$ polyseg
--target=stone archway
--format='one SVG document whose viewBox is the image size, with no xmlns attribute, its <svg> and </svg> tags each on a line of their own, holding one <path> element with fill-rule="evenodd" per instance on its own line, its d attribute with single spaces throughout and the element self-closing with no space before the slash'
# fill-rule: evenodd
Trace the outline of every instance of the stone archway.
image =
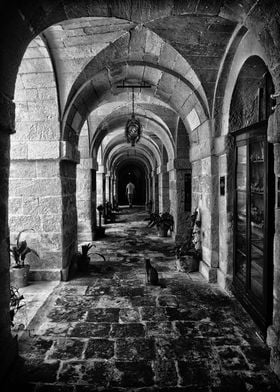
<svg viewBox="0 0 280 392">
<path fill-rule="evenodd" d="M 232 209 L 234 221 L 233 230 L 233 288 L 236 295 L 258 325 L 266 338 L 267 329 L 272 323 L 273 306 L 277 288 L 273 287 L 274 277 L 273 270 L 277 271 L 279 258 L 275 252 L 275 209 L 275 186 L 273 145 L 268 142 L 268 118 L 272 113 L 273 102 L 271 98 L 274 90 L 271 76 L 264 61 L 259 56 L 250 56 L 243 64 L 236 82 L 232 97 L 229 119 L 229 128 L 230 136 L 233 140 L 235 149 L 229 152 L 229 161 L 235 160 L 235 166 L 228 163 L 228 176 L 235 180 L 228 183 L 232 190 Z"/>
<path fill-rule="evenodd" d="M 135 191 L 135 195 L 133 203 L 139 205 L 144 205 L 146 201 L 146 188 L 145 173 L 143 168 L 139 164 L 126 162 L 125 164 L 119 167 L 116 172 L 116 176 L 118 195 L 117 193 L 119 205 L 127 204 L 126 192 L 125 191 L 126 185 L 130 180 L 134 184 L 136 189 Z"/>
<path fill-rule="evenodd" d="M 1 332 L 1 340 L 5 341 L 10 336 L 8 324 L 8 253 L 6 240 L 8 236 L 8 190 L 9 168 L 9 134 L 14 131 L 14 112 L 13 95 L 17 71 L 26 47 L 34 36 L 50 25 L 59 21 L 82 16 L 124 17 L 128 20 L 153 24 L 153 29 L 159 31 L 163 26 L 165 33 L 172 24 L 177 30 L 178 25 L 173 17 L 182 14 L 198 17 L 204 14 L 208 17 L 229 17 L 234 26 L 237 22 L 254 32 L 255 40 L 261 42 L 267 53 L 269 59 L 268 63 L 270 70 L 274 68 L 275 86 L 278 90 L 280 83 L 275 64 L 279 64 L 279 46 L 278 33 L 279 23 L 277 16 L 279 11 L 277 2 L 256 2 L 252 0 L 248 2 L 232 2 L 231 4 L 216 2 L 211 7 L 205 6 L 205 2 L 197 2 L 195 8 L 192 2 L 178 6 L 176 2 L 170 2 L 161 6 L 148 1 L 144 9 L 129 7 L 124 7 L 122 1 L 116 1 L 108 7 L 100 7 L 99 3 L 89 4 L 84 0 L 77 5 L 72 2 L 60 2 L 52 6 L 48 1 L 39 1 L 34 5 L 27 1 L 21 3 L 18 10 L 13 1 L 6 5 L 1 13 L 1 43 L 0 49 L 2 54 L 1 61 L 0 84 L 1 88 L 0 99 L 0 121 L 1 133 L 0 140 L 1 160 L 0 164 L 1 170 L 0 185 L 1 193 L 0 197 L 1 223 L 0 227 L 1 250 L 0 260 L 2 272 L 1 277 L 1 315 Z M 208 79 L 203 81 L 209 84 L 211 92 L 215 87 L 216 77 L 218 73 L 217 68 L 215 72 L 206 72 Z M 73 158 L 76 152 L 72 150 L 72 146 L 66 143 L 62 143 L 61 147 L 65 152 L 65 161 Z M 209 170 L 209 175 L 215 177 L 223 164 L 222 160 L 214 163 Z M 210 24 L 211 29 L 206 31 L 209 38 L 212 32 L 221 34 L 221 24 Z M 184 44 L 187 34 L 183 34 L 183 41 L 177 43 L 186 57 L 194 50 L 184 51 Z M 220 140 L 215 140 L 210 149 L 222 154 L 220 148 Z M 70 174 L 63 170 L 64 177 L 73 178 L 72 163 Z M 211 190 L 217 189 L 218 181 L 213 181 Z M 170 16 L 170 20 L 164 19 L 164 26 L 160 25 L 159 20 Z M 220 211 L 226 215 L 226 208 L 219 204 Z M 207 56 L 200 64 L 209 64 Z M 198 150 L 197 146 L 191 152 L 194 156 Z M 181 36 L 172 31 L 174 39 Z M 275 136 L 275 142 L 279 143 L 279 137 Z M 196 130 L 193 136 L 200 135 Z M 79 115 L 74 121 L 79 122 Z M 208 130 L 213 128 L 208 124 Z M 201 43 L 200 36 L 197 40 Z M 217 262 L 218 256 L 213 262 Z M 64 161 L 63 166 L 67 165 Z"/>
</svg>

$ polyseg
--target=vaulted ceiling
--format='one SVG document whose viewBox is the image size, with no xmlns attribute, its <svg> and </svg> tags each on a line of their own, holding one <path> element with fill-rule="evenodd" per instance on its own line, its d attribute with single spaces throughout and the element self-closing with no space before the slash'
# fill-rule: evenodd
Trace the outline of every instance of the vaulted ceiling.
<svg viewBox="0 0 280 392">
<path fill-rule="evenodd" d="M 211 113 L 218 77 L 225 60 L 227 51 L 236 28 L 236 22 L 211 13 L 208 8 L 204 14 L 187 14 L 166 16 L 152 20 L 146 19 L 144 24 L 137 24 L 135 20 L 131 20 L 114 17 L 85 17 L 62 21 L 47 28 L 29 44 L 20 68 L 19 75 L 25 83 L 25 88 L 28 89 L 32 76 L 54 71 L 53 90 L 56 84 L 59 113 L 63 137 L 76 141 L 84 123 L 88 123 L 91 152 L 96 157 L 104 139 L 111 150 L 125 141 L 124 134 L 125 125 L 132 112 L 132 93 L 130 88 L 120 89 L 120 84 L 149 84 L 150 88 L 135 89 L 135 113 L 141 122 L 147 146 L 157 145 L 160 150 L 165 150 L 169 160 L 174 156 L 177 127 L 181 117 L 187 132 L 192 131 L 209 117 Z M 141 152 L 141 140 L 135 148 Z M 49 57 L 50 61 L 44 61 Z"/>
</svg>

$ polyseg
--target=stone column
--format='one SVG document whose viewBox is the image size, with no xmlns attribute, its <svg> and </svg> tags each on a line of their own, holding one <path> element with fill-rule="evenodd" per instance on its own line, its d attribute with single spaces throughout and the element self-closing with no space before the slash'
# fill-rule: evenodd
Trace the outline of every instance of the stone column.
<svg viewBox="0 0 280 392">
<path fill-rule="evenodd" d="M 107 172 L 105 176 L 105 200 L 107 201 L 111 201 L 111 183 L 110 185 L 111 181 L 110 172 Z"/>
<path fill-rule="evenodd" d="M 152 212 L 155 212 L 155 208 L 154 195 L 153 178 L 152 172 L 151 172 L 148 178 L 149 186 L 149 200 L 153 201 L 152 202 Z"/>
<path fill-rule="evenodd" d="M 222 288 L 227 289 L 231 286 L 233 271 L 233 223 L 233 185 L 232 181 L 234 169 L 234 138 L 230 135 L 215 137 L 215 156 L 217 156 L 218 162 L 218 178 L 216 178 L 218 190 L 217 198 L 218 202 L 219 220 L 218 224 L 219 230 L 219 242 L 218 253 L 219 263 L 217 271 L 217 282 Z M 219 186 L 220 178 L 223 177 L 225 182 L 224 194 L 220 194 Z"/>
<path fill-rule="evenodd" d="M 111 176 L 110 185 L 110 199 L 112 202 L 113 204 L 113 199 L 115 195 L 115 177 L 113 176 Z"/>
<path fill-rule="evenodd" d="M 114 174 L 113 185 L 114 183 L 113 188 L 113 196 L 115 196 L 117 200 L 117 204 L 118 202 L 118 184 L 116 176 L 116 174 Z"/>
<path fill-rule="evenodd" d="M 146 175 L 145 180 L 146 193 L 145 200 L 146 198 L 145 203 L 146 204 L 146 206 L 149 201 L 149 180 L 147 176 Z"/>
<path fill-rule="evenodd" d="M 150 188 L 149 183 L 150 185 L 149 176 L 146 175 L 145 178 L 146 196 L 145 196 L 146 198 L 145 203 L 146 209 L 148 208 L 148 204 L 151 199 L 150 194 Z"/>
<path fill-rule="evenodd" d="M 111 197 L 112 205 L 114 200 L 114 198 L 117 203 L 118 203 L 118 198 L 117 185 L 116 174 L 114 173 L 111 178 Z"/>
<path fill-rule="evenodd" d="M 62 150 L 60 166 L 61 186 L 62 208 L 62 223 L 61 227 L 62 233 L 62 267 L 61 276 L 62 280 L 68 280 L 69 270 L 72 258 L 77 249 L 77 217 L 76 194 L 76 167 L 79 162 L 79 154 L 75 146 L 73 146 L 68 142 L 63 142 L 65 149 L 69 151 L 69 154 Z"/>
<path fill-rule="evenodd" d="M 28 141 L 21 142 L 13 141 L 11 151 L 12 160 L 10 174 L 10 192 L 9 223 L 11 240 L 13 244 L 19 231 L 25 229 L 34 229 L 34 232 L 26 233 L 29 246 L 38 252 L 39 258 L 29 258 L 28 262 L 31 266 L 30 276 L 31 280 L 59 280 L 61 276 L 61 268 L 66 273 L 66 264 L 70 262 L 63 253 L 63 247 L 66 243 L 61 235 L 66 218 L 63 210 L 63 206 L 70 203 L 71 207 L 75 206 L 74 212 L 76 216 L 76 170 L 70 176 L 62 171 L 66 164 L 62 166 L 60 160 L 76 164 L 79 160 L 77 148 L 67 141 Z M 68 194 L 71 202 L 67 201 Z"/>
<path fill-rule="evenodd" d="M 94 232 L 97 225 L 97 213 L 96 206 L 97 208 L 96 193 L 96 168 L 98 167 L 96 167 L 91 170 L 91 232 L 92 236 L 91 234 L 92 241 L 94 238 Z"/>
<path fill-rule="evenodd" d="M 159 211 L 159 202 L 158 185 L 158 176 L 155 170 L 153 170 L 151 175 L 152 181 L 152 185 L 153 203 L 153 211 Z"/>
<path fill-rule="evenodd" d="M 169 174 L 167 171 L 167 166 L 165 165 L 161 165 L 161 166 L 158 170 L 159 191 L 159 211 L 165 212 L 170 210 L 169 189 Z"/>
<path fill-rule="evenodd" d="M 17 353 L 17 348 L 16 339 L 12 338 L 10 327 L 10 317 L 9 313 L 10 305 L 10 284 L 9 267 L 10 263 L 9 254 L 9 241 L 8 218 L 8 193 L 10 154 L 10 134 L 14 132 L 14 103 L 0 93 L 0 364 L 0 380 L 4 376 L 16 357 Z"/>
<path fill-rule="evenodd" d="M 92 237 L 92 227 L 94 226 L 94 222 L 91 221 L 95 219 L 95 207 L 92 211 L 92 205 L 96 203 L 96 197 L 95 193 L 96 181 L 93 172 L 95 173 L 94 165 L 91 157 L 85 159 L 81 159 L 80 163 L 77 167 L 77 201 L 78 223 L 78 243 L 87 241 L 88 243 Z"/>
<path fill-rule="evenodd" d="M 189 212 L 185 211 L 185 174 L 190 171 L 190 163 L 188 159 L 182 158 L 178 158 L 173 161 L 169 161 L 167 165 L 167 169 L 169 174 L 169 190 L 170 208 L 170 212 L 174 219 L 174 230 L 173 235 L 176 242 L 183 242 L 186 235 L 186 227 L 187 217 L 189 214 Z"/>
<path fill-rule="evenodd" d="M 218 202 L 218 179 L 219 159 L 215 156 L 209 156 L 193 163 L 193 208 L 199 207 L 201 214 L 201 220 L 202 224 L 201 228 L 202 242 L 202 259 L 200 263 L 200 271 L 202 274 L 208 281 L 213 283 L 217 281 L 217 270 L 219 263 L 219 225 Z"/>
<path fill-rule="evenodd" d="M 202 259 L 200 263 L 200 272 L 208 281 L 213 283 L 217 281 L 217 270 L 219 262 L 219 229 L 218 194 L 219 188 L 218 184 L 219 168 L 219 159 L 215 154 L 214 141 L 211 131 L 213 128 L 213 120 L 203 122 L 194 132 L 198 142 L 192 144 L 190 150 L 190 161 L 192 164 L 192 210 L 197 207 L 201 210 L 201 229 Z"/>
<path fill-rule="evenodd" d="M 97 206 L 104 203 L 104 196 L 103 187 L 104 171 L 104 167 L 100 165 L 96 174 L 96 202 Z"/>
</svg>

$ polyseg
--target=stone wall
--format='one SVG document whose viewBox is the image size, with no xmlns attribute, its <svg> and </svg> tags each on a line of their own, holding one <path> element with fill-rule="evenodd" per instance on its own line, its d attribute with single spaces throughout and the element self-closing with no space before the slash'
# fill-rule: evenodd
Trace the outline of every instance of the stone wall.
<svg viewBox="0 0 280 392">
<path fill-rule="evenodd" d="M 211 282 L 216 282 L 217 278 L 218 256 L 219 237 L 218 224 L 218 175 L 217 160 L 213 153 L 213 141 L 211 136 L 212 125 L 212 121 L 205 121 L 194 129 L 190 134 L 190 138 L 193 142 L 190 149 L 190 159 L 192 166 L 192 211 L 198 207 L 200 211 L 202 224 L 201 231 L 202 259 L 200 265 L 200 271 L 207 280 Z"/>
<path fill-rule="evenodd" d="M 68 269 L 70 265 L 74 252 L 77 251 L 77 218 L 76 195 L 76 163 L 66 160 L 62 160 L 60 163 L 61 189 L 62 203 L 62 249 L 63 247 L 62 262 L 63 276 L 67 277 Z"/>
<path fill-rule="evenodd" d="M 233 241 L 232 232 L 233 213 L 230 217 L 227 212 L 228 208 L 228 195 L 231 199 L 233 194 L 232 185 L 232 174 L 228 174 L 228 158 L 226 154 L 222 154 L 224 155 L 219 156 L 219 179 L 224 178 L 225 183 L 224 194 L 223 196 L 219 191 L 218 201 L 219 219 L 219 266 L 217 279 L 220 286 L 224 288 L 229 288 L 232 280 L 233 265 L 232 258 L 232 254 L 230 254 L 230 248 L 229 244 Z"/>
<path fill-rule="evenodd" d="M 17 79 L 15 95 L 16 109 L 16 131 L 11 140 L 11 160 L 9 190 L 9 224 L 11 236 L 11 242 L 13 243 L 18 232 L 24 229 L 31 229 L 35 230 L 24 233 L 29 245 L 39 253 L 40 259 L 33 257 L 28 257 L 31 265 L 31 278 L 36 279 L 59 279 L 62 255 L 62 243 L 61 239 L 62 219 L 61 185 L 59 164 L 60 154 L 60 129 L 58 120 L 59 112 L 57 101 L 56 85 L 51 62 L 48 52 L 42 40 L 38 37 L 30 43 L 21 64 Z"/>
<path fill-rule="evenodd" d="M 77 208 L 78 230 L 78 243 L 86 241 L 90 243 L 92 236 L 91 232 L 92 224 L 92 212 L 91 208 L 92 190 L 92 160 L 89 155 L 89 143 L 88 128 L 86 124 L 82 129 L 79 139 L 79 143 L 78 147 L 81 155 L 80 163 L 77 167 Z"/>
<path fill-rule="evenodd" d="M 29 261 L 32 270 L 38 270 L 39 278 L 43 278 L 41 270 L 49 271 L 49 276 L 44 272 L 44 279 L 52 279 L 60 276 L 56 273 L 61 266 L 62 246 L 61 241 L 62 219 L 61 190 L 61 185 L 58 160 L 50 161 L 29 161 L 13 160 L 11 164 L 10 179 L 9 216 L 9 222 L 11 241 L 13 243 L 18 232 L 25 229 L 31 229 L 23 235 L 27 240 L 30 247 L 36 250 L 41 258 L 30 258 Z"/>
</svg>

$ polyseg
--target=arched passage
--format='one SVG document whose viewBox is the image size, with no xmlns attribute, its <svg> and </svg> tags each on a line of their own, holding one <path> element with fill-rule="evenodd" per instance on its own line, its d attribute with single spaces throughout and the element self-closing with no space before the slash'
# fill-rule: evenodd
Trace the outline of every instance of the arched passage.
<svg viewBox="0 0 280 392">
<path fill-rule="evenodd" d="M 116 169 L 117 194 L 119 204 L 122 205 L 127 204 L 126 187 L 127 183 L 131 181 L 135 186 L 135 194 L 134 198 L 133 203 L 139 205 L 144 205 L 146 201 L 146 189 L 145 172 L 143 167 L 138 163 L 126 161 Z"/>
<path fill-rule="evenodd" d="M 60 2 L 52 7 L 49 1 L 38 1 L 35 5 L 28 1 L 22 2 L 10 2 L 1 14 L 3 31 L 1 42 L 1 71 L 0 75 L 1 85 L 1 143 L 1 169 L 3 173 L 1 177 L 1 238 L 3 245 L 0 259 L 5 261 L 1 264 L 4 271 L 0 286 L 4 293 L 3 320 L 7 320 L 8 283 L 7 274 L 8 258 L 6 240 L 8 236 L 7 225 L 7 208 L 8 193 L 7 186 L 9 175 L 9 138 L 8 133 L 14 130 L 14 110 L 13 99 L 14 83 L 19 65 L 27 43 L 38 33 L 55 22 L 81 16 L 124 17 L 133 22 L 149 24 L 149 28 L 160 33 L 164 36 L 171 34 L 172 41 L 184 58 L 193 57 L 191 64 L 198 63 L 198 72 L 193 71 L 204 79 L 203 87 L 207 90 L 207 97 L 211 97 L 219 64 L 233 28 L 237 22 L 243 24 L 252 29 L 256 41 L 261 42 L 269 57 L 269 67 L 275 71 L 276 86 L 279 86 L 279 76 L 277 72 L 279 60 L 279 52 L 278 33 L 279 23 L 277 19 L 279 10 L 277 2 L 268 2 L 256 1 L 224 3 L 217 2 L 209 7 L 202 1 L 196 3 L 195 8 L 192 1 L 185 4 L 173 2 L 164 3 L 163 7 L 147 1 L 147 7 L 134 9 L 131 2 L 131 7 L 125 7 L 122 1 L 112 2 L 112 6 L 102 7 L 97 2 L 90 5 L 85 0 L 75 5 L 71 2 Z M 65 193 L 71 188 L 71 197 L 75 190 L 75 164 L 70 164 L 72 172 L 67 172 L 68 167 L 65 161 L 72 161 L 76 151 L 72 149 L 71 143 L 63 143 L 59 146 L 64 153 L 61 174 L 64 178 L 70 180 L 65 182 Z M 190 141 L 196 141 L 203 140 L 201 144 L 192 147 L 192 158 L 197 156 L 201 145 L 209 147 L 203 157 L 207 157 L 219 144 L 220 140 L 215 141 L 202 139 L 206 132 L 208 135 L 210 126 L 196 130 L 197 119 L 194 114 L 194 127 Z M 183 58 L 177 57 L 178 53 L 166 45 L 160 47 L 161 54 L 159 61 L 165 57 L 170 61 L 169 68 L 176 68 Z M 209 184 L 208 179 L 217 176 L 217 166 L 213 165 L 209 168 L 209 162 L 204 160 L 201 165 L 204 178 L 207 188 Z M 156 45 L 151 45 L 152 49 L 149 53 L 141 53 L 141 62 L 146 55 L 149 62 L 153 62 L 156 58 L 149 58 L 160 48 Z M 178 107 L 182 113 L 186 114 L 183 108 L 184 103 L 179 99 L 186 97 L 173 95 L 170 100 L 175 101 L 178 97 Z M 205 200 L 205 210 L 210 202 L 212 211 L 218 206 L 214 203 L 218 200 L 214 192 L 214 201 L 210 198 Z M 188 104 L 192 105 L 188 111 L 193 114 L 192 109 L 197 103 L 190 94 Z M 71 136 L 74 140 L 73 144 L 77 143 L 77 136 L 76 131 L 79 127 L 71 129 Z M 74 113 L 75 122 L 70 121 L 70 125 L 79 124 L 80 120 L 79 114 Z M 75 199 L 69 198 L 66 208 L 75 206 Z M 170 98 L 169 90 L 162 92 L 161 97 L 165 97 L 167 102 Z M 170 163 L 169 169 L 181 163 L 176 161 Z M 211 241 L 208 242 L 209 248 L 205 248 L 205 253 L 210 252 Z M 216 181 L 209 193 L 218 188 Z M 195 24 L 198 20 L 201 29 L 196 30 Z M 181 83 L 176 87 L 171 83 L 173 90 L 181 88 Z M 223 21 L 224 17 L 229 17 L 232 22 Z M 200 108 L 199 104 L 195 114 L 200 114 Z M 69 226 L 65 228 L 65 233 L 73 222 L 68 221 Z M 206 47 L 207 56 L 201 56 Z M 195 39 L 195 46 L 191 45 L 191 39 Z M 114 54 L 118 52 L 119 47 L 117 43 Z M 133 35 L 133 39 L 137 44 L 137 38 Z M 219 204 L 220 212 L 225 212 Z M 215 267 L 219 259 L 214 259 Z M 5 323 L 4 331 L 8 330 Z M 58 59 L 62 64 L 64 59 Z M 280 170 L 276 164 L 277 173 Z M 71 52 L 67 47 L 66 53 Z M 203 15 L 203 19 L 198 19 Z"/>
</svg>

